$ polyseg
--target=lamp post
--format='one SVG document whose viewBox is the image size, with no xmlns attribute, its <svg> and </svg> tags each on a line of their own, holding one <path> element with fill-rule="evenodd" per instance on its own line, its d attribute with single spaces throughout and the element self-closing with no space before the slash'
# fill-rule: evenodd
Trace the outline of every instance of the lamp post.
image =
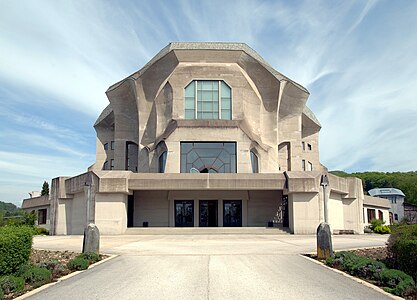
<svg viewBox="0 0 417 300">
<path fill-rule="evenodd" d="M 323 188 L 324 213 L 324 222 L 320 223 L 317 229 L 317 255 L 318 259 L 326 259 L 333 255 L 333 250 L 331 232 L 330 227 L 328 223 L 328 214 L 326 194 L 326 187 L 329 186 L 329 181 L 327 175 L 323 174 L 320 180 L 320 184 Z"/>
<path fill-rule="evenodd" d="M 323 187 L 323 191 L 324 209 L 324 222 L 327 223 L 328 223 L 328 212 L 327 205 L 326 192 L 326 188 L 329 184 L 329 182 L 328 178 L 326 174 L 323 174 L 321 177 L 320 185 Z"/>
<path fill-rule="evenodd" d="M 94 223 L 94 209 L 95 203 L 93 203 L 93 194 L 94 182 L 93 175 L 91 172 L 87 172 L 85 180 L 86 194 L 86 226 L 84 230 L 83 248 L 82 252 L 94 252 L 99 253 L 99 248 L 100 236 L 99 231 L 97 227 Z"/>
</svg>

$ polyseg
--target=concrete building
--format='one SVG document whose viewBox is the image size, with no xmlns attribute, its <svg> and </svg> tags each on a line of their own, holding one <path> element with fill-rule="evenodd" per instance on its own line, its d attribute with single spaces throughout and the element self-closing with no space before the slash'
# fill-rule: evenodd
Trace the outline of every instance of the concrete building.
<svg viewBox="0 0 417 300">
<path fill-rule="evenodd" d="M 363 203 L 363 218 L 365 226 L 369 225 L 373 219 L 378 219 L 384 221 L 388 226 L 390 223 L 390 218 L 389 211 L 391 208 L 390 202 L 387 199 L 365 195 Z"/>
<path fill-rule="evenodd" d="M 110 87 L 106 93 L 110 103 L 103 111 L 94 125 L 97 134 L 96 147 L 96 162 L 87 171 L 92 174 L 91 209 L 87 210 L 87 173 L 72 177 L 60 177 L 52 180 L 50 198 L 51 234 L 81 234 L 85 225 L 88 212 L 103 234 L 124 234 L 128 227 L 241 227 L 264 227 L 268 225 L 287 227 L 290 232 L 297 234 L 315 233 L 317 227 L 324 217 L 323 189 L 320 185 L 321 175 L 327 174 L 330 184 L 326 191 L 328 200 L 329 222 L 333 231 L 346 230 L 363 233 L 363 193 L 361 180 L 354 178 L 341 178 L 328 173 L 326 168 L 319 162 L 318 138 L 321 125 L 313 113 L 306 105 L 310 93 L 304 87 L 276 71 L 253 50 L 244 43 L 171 43 L 163 49 L 140 70 Z"/>
<path fill-rule="evenodd" d="M 375 188 L 368 191 L 368 194 L 375 197 L 384 198 L 390 201 L 390 206 L 390 224 L 397 223 L 404 218 L 404 201 L 405 195 L 401 190 L 393 188 Z"/>
</svg>

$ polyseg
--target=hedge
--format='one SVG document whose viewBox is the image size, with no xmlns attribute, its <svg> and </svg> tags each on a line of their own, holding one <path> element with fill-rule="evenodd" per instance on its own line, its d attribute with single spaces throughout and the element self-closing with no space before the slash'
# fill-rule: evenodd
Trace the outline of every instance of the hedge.
<svg viewBox="0 0 417 300">
<path fill-rule="evenodd" d="M 402 225 L 394 228 L 391 235 L 388 240 L 387 248 L 388 254 L 388 263 L 390 267 L 398 269 L 410 275 L 414 278 L 417 278 L 417 224 L 412 225 Z"/>
<path fill-rule="evenodd" d="M 33 228 L 26 226 L 6 226 L 0 228 L 0 275 L 7 275 L 12 274 L 19 270 L 20 266 L 28 262 L 31 253 L 32 243 Z"/>
<path fill-rule="evenodd" d="M 51 278 L 51 271 L 45 268 L 38 267 L 34 266 L 29 266 L 31 267 L 27 269 L 22 276 L 24 279 L 26 283 L 31 284 L 37 286 L 39 286 L 50 282 Z"/>
</svg>

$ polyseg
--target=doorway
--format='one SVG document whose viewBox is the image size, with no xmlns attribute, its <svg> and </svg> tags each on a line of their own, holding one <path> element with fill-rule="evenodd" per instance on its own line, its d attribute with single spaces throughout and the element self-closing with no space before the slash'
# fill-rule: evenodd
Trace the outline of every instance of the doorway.
<svg viewBox="0 0 417 300">
<path fill-rule="evenodd" d="M 199 205 L 199 226 L 202 227 L 217 227 L 218 225 L 218 201 L 216 200 L 200 200 Z"/>
<path fill-rule="evenodd" d="M 241 227 L 242 225 L 242 201 L 240 200 L 224 200 L 223 203 L 223 226 L 226 227 Z"/>
<path fill-rule="evenodd" d="M 194 225 L 194 201 L 180 200 L 176 200 L 175 203 L 175 226 L 178 227 L 193 227 Z"/>
</svg>

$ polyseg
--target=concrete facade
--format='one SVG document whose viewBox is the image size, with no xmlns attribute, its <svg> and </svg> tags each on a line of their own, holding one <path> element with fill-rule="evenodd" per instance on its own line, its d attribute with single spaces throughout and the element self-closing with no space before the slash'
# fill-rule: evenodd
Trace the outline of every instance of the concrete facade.
<svg viewBox="0 0 417 300">
<path fill-rule="evenodd" d="M 390 215 L 390 224 L 398 223 L 400 221 L 404 218 L 404 203 L 405 195 L 401 190 L 393 188 L 375 188 L 368 191 L 369 195 L 376 197 L 387 199 L 389 201 L 390 205 L 389 211 Z"/>
<path fill-rule="evenodd" d="M 94 125 L 97 133 L 96 146 L 96 162 L 87 171 L 93 174 L 92 205 L 87 209 L 86 173 L 70 178 L 58 177 L 51 182 L 51 234 L 82 234 L 89 212 L 102 234 L 123 234 L 128 227 L 209 226 L 287 227 L 290 232 L 297 234 L 315 233 L 317 227 L 324 218 L 323 190 L 320 184 L 321 175 L 327 174 L 330 182 L 327 192 L 330 225 L 333 231 L 348 230 L 363 234 L 363 194 L 361 180 L 354 178 L 341 178 L 327 173 L 327 169 L 319 162 L 318 137 L 321 126 L 316 117 L 306 105 L 309 93 L 305 88 L 276 71 L 253 50 L 243 43 L 172 43 L 163 49 L 140 70 L 110 87 L 106 93 L 110 103 L 103 111 Z"/>
</svg>

